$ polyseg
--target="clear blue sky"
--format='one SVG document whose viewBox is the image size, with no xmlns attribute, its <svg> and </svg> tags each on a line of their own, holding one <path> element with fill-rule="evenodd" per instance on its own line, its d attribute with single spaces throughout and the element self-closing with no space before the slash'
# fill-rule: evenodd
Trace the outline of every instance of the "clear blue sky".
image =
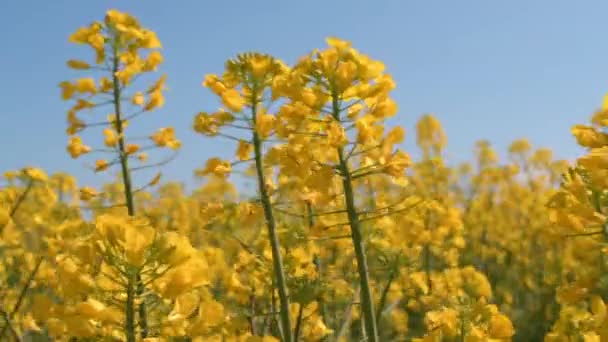
<svg viewBox="0 0 608 342">
<path fill-rule="evenodd" d="M 448 155 L 453 161 L 469 159 L 474 141 L 482 138 L 491 140 L 497 148 L 504 149 L 512 139 L 527 136 L 535 145 L 553 148 L 561 158 L 573 158 L 580 152 L 568 130 L 572 124 L 586 121 L 608 90 L 608 1 L 529 0 L 389 1 L 326 0 L 158 1 L 43 1 L 0 1 L 0 74 L 2 78 L 0 152 L 0 171 L 34 165 L 53 171 L 64 170 L 76 175 L 85 184 L 98 184 L 109 177 L 100 177 L 83 167 L 84 160 L 73 160 L 66 154 L 65 115 L 68 104 L 60 100 L 57 83 L 77 76 L 65 67 L 66 59 L 84 56 L 84 48 L 67 43 L 67 36 L 79 27 L 102 18 L 106 9 L 115 8 L 132 13 L 146 26 L 156 31 L 163 43 L 165 60 L 162 70 L 167 73 L 170 90 L 166 95 L 166 106 L 146 118 L 138 133 L 147 134 L 144 130 L 169 125 L 174 126 L 184 145 L 181 155 L 163 171 L 168 178 L 191 182 L 193 169 L 213 155 L 233 156 L 233 142 L 203 139 L 190 129 L 193 115 L 200 110 L 215 110 L 218 102 L 200 85 L 205 73 L 220 73 L 225 60 L 238 52 L 256 50 L 271 53 L 289 62 L 316 47 L 323 47 L 326 36 L 336 36 L 351 40 L 356 48 L 384 62 L 398 84 L 394 96 L 400 107 L 399 115 L 391 122 L 405 125 L 407 134 L 406 149 L 413 149 L 415 120 L 424 112 L 433 112 L 441 119 L 449 137 Z"/>
</svg>

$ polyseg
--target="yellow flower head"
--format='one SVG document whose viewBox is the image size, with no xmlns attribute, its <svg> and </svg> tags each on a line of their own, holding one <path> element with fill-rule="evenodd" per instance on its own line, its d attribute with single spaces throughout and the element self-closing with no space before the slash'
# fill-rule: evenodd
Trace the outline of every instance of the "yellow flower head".
<svg viewBox="0 0 608 342">
<path fill-rule="evenodd" d="M 160 147 L 167 147 L 171 149 L 177 149 L 181 146 L 181 142 L 175 138 L 174 128 L 170 127 L 165 128 L 160 129 L 150 137 L 155 144 Z"/>
<path fill-rule="evenodd" d="M 81 138 L 77 136 L 71 136 L 68 143 L 67 150 L 73 159 L 78 158 L 80 155 L 88 153 L 92 150 L 91 149 L 90 147 L 83 144 Z"/>
</svg>

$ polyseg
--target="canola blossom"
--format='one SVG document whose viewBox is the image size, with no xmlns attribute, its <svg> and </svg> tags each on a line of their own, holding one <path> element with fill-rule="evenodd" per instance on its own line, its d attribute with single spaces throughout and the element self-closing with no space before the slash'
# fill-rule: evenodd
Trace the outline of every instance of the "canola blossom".
<svg viewBox="0 0 608 342">
<path fill-rule="evenodd" d="M 324 47 L 305 54 L 291 65 L 263 52 L 243 52 L 226 61 L 224 70 L 201 76 L 202 91 L 215 95 L 221 108 L 201 108 L 199 113 L 189 113 L 201 148 L 218 141 L 231 142 L 235 153 L 202 160 L 194 173 L 203 183 L 193 190 L 162 178 L 162 167 L 174 158 L 182 144 L 171 125 L 142 133 L 140 122 L 164 105 L 169 77 L 161 72 L 164 59 L 159 37 L 130 14 L 109 9 L 103 19 L 77 29 L 68 40 L 89 50 L 90 60 L 68 60 L 66 65 L 81 77 L 59 83 L 61 99 L 68 102 L 66 151 L 72 158 L 86 160 L 93 173 L 116 173 L 116 179 L 96 189 L 65 173 L 49 174 L 31 165 L 4 173 L 0 187 L 0 264 L 0 341 L 240 341 L 244 342 L 349 341 L 556 341 L 608 341 L 608 130 L 608 97 L 587 123 L 573 126 L 570 133 L 587 152 L 572 163 L 556 159 L 550 149 L 534 147 L 524 138 L 509 145 L 507 160 L 500 160 L 489 141 L 476 142 L 471 163 L 452 165 L 444 158 L 449 138 L 434 114 L 421 115 L 411 139 L 402 127 L 387 124 L 400 111 L 392 96 L 397 86 L 389 73 L 390 67 L 354 48 L 351 43 L 331 36 Z M 240 193 L 232 182 L 243 177 L 256 185 L 254 193 Z M 405 151 L 400 147 L 407 138 L 415 141 L 418 151 Z"/>
</svg>

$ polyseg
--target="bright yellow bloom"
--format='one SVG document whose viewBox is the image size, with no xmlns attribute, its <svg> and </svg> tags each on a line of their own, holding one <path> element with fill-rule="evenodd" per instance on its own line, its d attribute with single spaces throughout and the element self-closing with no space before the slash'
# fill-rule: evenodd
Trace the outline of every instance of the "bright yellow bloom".
<svg viewBox="0 0 608 342">
<path fill-rule="evenodd" d="M 137 144 L 127 144 L 125 147 L 125 153 L 128 155 L 134 154 L 140 150 L 140 146 Z"/>
<path fill-rule="evenodd" d="M 154 109 L 162 107 L 164 104 L 164 97 L 161 91 L 159 90 L 150 93 L 149 100 L 147 104 L 145 105 L 144 110 L 149 111 L 153 110 Z"/>
<path fill-rule="evenodd" d="M 140 106 L 143 106 L 145 102 L 145 98 L 142 92 L 137 92 L 132 98 L 131 100 L 132 104 Z"/>
<path fill-rule="evenodd" d="M 608 145 L 608 135 L 604 133 L 599 131 L 592 127 L 583 125 L 575 125 L 571 130 L 572 133 L 576 138 L 579 145 L 589 148 L 600 148 Z"/>
<path fill-rule="evenodd" d="M 68 60 L 67 63 L 67 65 L 71 68 L 79 70 L 85 70 L 90 68 L 92 66 L 86 62 L 79 60 Z"/>
<path fill-rule="evenodd" d="M 73 84 L 69 82 L 65 81 L 64 81 L 59 84 L 59 85 L 62 90 L 62 99 L 65 100 L 71 99 L 74 94 L 76 90 Z"/>
<path fill-rule="evenodd" d="M 93 79 L 94 78 L 84 78 L 77 80 L 74 86 L 76 91 L 83 93 L 96 94 L 97 92 L 97 88 Z"/>
<path fill-rule="evenodd" d="M 77 158 L 83 154 L 89 153 L 92 149 L 90 147 L 83 144 L 81 138 L 77 136 L 71 136 L 68 143 L 67 150 L 73 159 Z"/>
<path fill-rule="evenodd" d="M 181 146 L 181 142 L 175 138 L 174 128 L 170 127 L 165 128 L 161 128 L 154 134 L 150 137 L 155 144 L 160 147 L 167 147 L 171 149 L 177 149 Z"/>
<path fill-rule="evenodd" d="M 219 79 L 217 75 L 209 74 L 210 75 L 206 75 L 202 84 L 205 87 L 207 87 L 211 89 L 216 95 L 221 96 L 226 91 L 226 87 L 223 84 Z"/>
<path fill-rule="evenodd" d="M 489 333 L 490 337 L 500 339 L 505 339 L 510 338 L 514 335 L 515 331 L 512 323 L 508 317 L 503 314 L 498 313 L 493 315 L 490 322 L 490 326 Z"/>
<path fill-rule="evenodd" d="M 263 138 L 269 137 L 274 127 L 276 117 L 274 115 L 262 113 L 258 113 L 255 119 L 255 128 L 258 134 Z"/>
<path fill-rule="evenodd" d="M 156 92 L 161 92 L 166 89 L 165 88 L 166 78 L 167 77 L 166 75 L 162 75 L 155 83 L 146 90 L 147 93 L 150 94 Z"/>
<path fill-rule="evenodd" d="M 98 172 L 106 170 L 109 166 L 109 164 L 106 160 L 100 159 L 95 161 L 95 171 Z"/>
<path fill-rule="evenodd" d="M 84 201 L 88 201 L 92 199 L 98 195 L 98 193 L 95 189 L 91 187 L 90 187 L 87 186 L 83 187 L 79 190 L 80 194 L 80 199 Z"/>
<path fill-rule="evenodd" d="M 338 122 L 332 121 L 328 126 L 327 132 L 329 143 L 331 146 L 336 148 L 344 146 L 348 141 L 345 132 L 343 128 Z"/>
<path fill-rule="evenodd" d="M 229 162 L 222 160 L 218 158 L 211 158 L 207 161 L 203 170 L 199 173 L 204 176 L 211 174 L 220 177 L 226 177 L 231 171 L 231 166 Z"/>
<path fill-rule="evenodd" d="M 149 54 L 147 58 L 144 66 L 144 70 L 151 71 L 156 71 L 159 64 L 160 65 L 163 61 L 163 57 L 161 53 L 157 51 L 154 51 Z"/>
<path fill-rule="evenodd" d="M 238 144 L 236 155 L 238 160 L 244 161 L 249 159 L 251 155 L 253 149 L 253 145 L 251 143 L 241 140 L 240 140 Z"/>
<path fill-rule="evenodd" d="M 39 168 L 27 167 L 23 169 L 23 173 L 27 176 L 33 180 L 37 181 L 44 182 L 48 181 L 48 176 L 45 171 Z"/>
<path fill-rule="evenodd" d="M 114 130 L 109 128 L 103 129 L 103 133 L 105 137 L 105 141 L 104 142 L 105 146 L 110 147 L 114 147 L 117 145 L 118 141 L 118 136 Z"/>
<path fill-rule="evenodd" d="M 223 104 L 230 110 L 236 112 L 240 112 L 245 104 L 245 99 L 241 96 L 237 90 L 233 89 L 228 89 L 223 92 L 221 96 Z"/>
<path fill-rule="evenodd" d="M 86 126 L 86 124 L 81 120 L 77 117 L 75 111 L 69 111 L 68 114 L 67 119 L 69 126 L 67 130 L 66 131 L 68 135 L 73 135 L 83 130 Z"/>
</svg>

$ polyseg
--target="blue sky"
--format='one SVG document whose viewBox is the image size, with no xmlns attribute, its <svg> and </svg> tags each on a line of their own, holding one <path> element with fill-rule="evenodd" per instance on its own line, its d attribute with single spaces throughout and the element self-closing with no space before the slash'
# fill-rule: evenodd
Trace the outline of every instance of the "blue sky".
<svg viewBox="0 0 608 342">
<path fill-rule="evenodd" d="M 449 138 L 448 157 L 455 162 L 469 159 L 474 141 L 487 138 L 503 151 L 511 140 L 528 136 L 533 145 L 553 148 L 559 157 L 572 159 L 580 152 L 569 132 L 569 126 L 586 121 L 599 104 L 608 87 L 607 1 L 525 0 L 395 1 L 332 0 L 182 1 L 43 1 L 0 1 L 0 74 L 2 78 L 0 152 L 0 172 L 34 164 L 51 172 L 62 170 L 75 174 L 83 184 L 98 184 L 112 177 L 95 175 L 83 166 L 84 160 L 73 160 L 66 154 L 65 115 L 68 104 L 60 100 L 58 82 L 78 76 L 64 65 L 67 59 L 85 56 L 87 51 L 66 41 L 69 34 L 79 27 L 102 18 L 106 9 L 115 8 L 132 13 L 146 26 L 156 31 L 163 43 L 165 62 L 161 68 L 168 76 L 169 90 L 164 108 L 133 124 L 133 132 L 144 135 L 154 128 L 173 125 L 184 146 L 178 158 L 164 169 L 165 178 L 192 183 L 192 171 L 211 156 L 232 157 L 235 147 L 231 141 L 203 139 L 191 130 L 192 115 L 202 110 L 215 110 L 219 104 L 201 84 L 204 74 L 221 72 L 224 61 L 240 51 L 255 50 L 270 53 L 289 62 L 317 47 L 324 47 L 326 36 L 337 36 L 349 40 L 361 51 L 384 62 L 398 84 L 393 96 L 399 104 L 399 113 L 390 123 L 406 126 L 406 149 L 413 150 L 415 120 L 423 113 L 432 112 L 442 121 Z M 86 142 L 102 144 L 101 135 Z"/>
</svg>

